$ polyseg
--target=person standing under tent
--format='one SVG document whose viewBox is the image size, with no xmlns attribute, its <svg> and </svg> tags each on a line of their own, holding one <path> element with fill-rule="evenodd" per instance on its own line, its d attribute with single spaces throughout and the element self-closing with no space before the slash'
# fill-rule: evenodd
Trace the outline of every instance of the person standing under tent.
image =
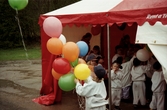
<svg viewBox="0 0 167 110">
<path fill-rule="evenodd" d="M 81 41 L 84 41 L 88 46 L 88 53 L 90 50 L 90 41 L 92 37 L 92 34 L 88 32 L 89 33 L 87 33 L 84 35 L 83 36 L 81 39 Z"/>
<path fill-rule="evenodd" d="M 94 69 L 94 73 L 91 73 L 91 78 L 89 78 L 89 81 L 84 82 L 83 86 L 79 81 L 80 80 L 76 79 L 74 80 L 76 84 L 76 93 L 81 96 L 85 97 L 86 104 L 85 105 L 85 110 L 106 110 L 106 104 L 108 104 L 108 100 L 105 100 L 107 93 L 106 94 L 106 89 L 104 84 L 103 79 L 106 73 L 106 72 L 103 67 L 99 65 L 100 66 L 95 66 Z"/>
<path fill-rule="evenodd" d="M 124 58 L 122 65 L 121 63 L 122 69 L 121 70 L 123 73 L 123 78 L 121 79 L 122 85 L 122 100 L 125 101 L 129 101 L 130 95 L 130 89 L 132 84 L 131 71 L 131 70 L 133 66 L 133 61 L 135 57 L 135 55 L 129 60 L 131 61 L 126 61 L 126 58 Z"/>
<path fill-rule="evenodd" d="M 145 81 L 146 79 L 145 74 L 148 70 L 149 71 L 151 65 L 150 65 L 148 61 L 147 64 L 148 65 L 142 65 L 142 63 L 139 59 L 135 58 L 133 61 L 133 66 L 131 72 L 133 84 L 132 86 L 133 96 L 133 102 L 134 108 L 138 108 L 138 104 L 140 100 L 140 102 L 142 107 L 145 107 L 146 105 L 146 99 L 145 94 L 146 96 L 146 90 Z"/>
<path fill-rule="evenodd" d="M 123 75 L 122 71 L 120 70 L 122 61 L 120 60 L 124 58 L 120 57 L 118 57 L 117 60 L 116 60 L 112 63 L 111 70 L 111 87 L 112 101 L 112 105 L 114 105 L 115 110 L 121 110 L 120 105 L 121 98 L 122 92 L 122 82 L 121 82 Z"/>
<path fill-rule="evenodd" d="M 151 66 L 149 71 L 146 73 L 146 82 L 145 80 L 146 88 L 146 95 L 147 105 L 149 105 L 152 99 L 152 95 L 153 93 L 151 89 L 152 84 L 151 79 L 153 74 L 155 70 L 153 68 L 153 64 L 158 60 L 154 57 L 156 56 L 151 56 L 153 57 L 150 57 L 149 61 Z"/>
<path fill-rule="evenodd" d="M 152 88 L 151 88 L 153 92 L 151 104 L 150 102 L 150 109 L 152 110 L 156 110 L 154 109 L 159 110 L 164 110 L 165 94 L 166 87 L 166 83 L 164 77 L 161 66 L 161 65 L 158 61 L 153 64 L 153 68 L 155 69 L 154 73 L 153 73 L 151 81 L 152 81 Z"/>
</svg>

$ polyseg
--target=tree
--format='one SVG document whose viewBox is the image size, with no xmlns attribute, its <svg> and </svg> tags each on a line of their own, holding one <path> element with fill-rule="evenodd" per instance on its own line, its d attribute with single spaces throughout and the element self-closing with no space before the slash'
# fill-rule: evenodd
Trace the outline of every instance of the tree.
<svg viewBox="0 0 167 110">
<path fill-rule="evenodd" d="M 18 10 L 18 15 L 15 10 L 11 8 L 7 0 L 1 0 L 0 3 L 0 23 L 1 21 L 0 28 L 0 48 L 23 47 L 22 46 L 22 44 L 20 32 L 18 24 L 16 17 L 18 17 L 20 22 L 20 24 L 19 24 L 22 30 L 23 35 L 25 43 L 29 46 L 31 44 L 40 43 L 40 31 L 38 23 L 39 18 L 40 14 L 43 14 L 48 12 L 62 7 L 73 3 L 78 1 L 80 0 L 29 0 L 29 2 L 27 6 L 22 10 Z"/>
</svg>

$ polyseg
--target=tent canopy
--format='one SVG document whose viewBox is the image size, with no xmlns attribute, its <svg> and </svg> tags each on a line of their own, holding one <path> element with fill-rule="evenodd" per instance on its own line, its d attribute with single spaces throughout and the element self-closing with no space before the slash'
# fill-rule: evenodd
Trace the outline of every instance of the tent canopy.
<svg viewBox="0 0 167 110">
<path fill-rule="evenodd" d="M 136 43 L 145 44 L 156 44 L 163 45 L 167 45 L 167 25 L 163 25 L 159 22 L 156 22 L 154 25 L 154 26 L 149 25 L 147 21 L 146 24 L 145 22 L 142 26 L 138 26 L 136 37 L 136 41 L 135 41 Z"/>
<path fill-rule="evenodd" d="M 79 26 L 96 25 L 100 24 L 102 26 L 106 24 L 112 25 L 113 23 L 117 23 L 117 24 L 125 22 L 129 24 L 136 22 L 138 25 L 142 25 L 146 22 L 147 22 L 152 25 L 153 25 L 158 21 L 159 21 L 163 24 L 167 24 L 167 0 L 82 0 L 80 1 L 75 3 L 59 9 L 41 15 L 39 21 L 41 31 L 42 63 L 42 83 L 41 94 L 49 94 L 49 96 L 43 97 L 40 98 L 40 103 L 47 105 L 41 101 L 44 101 L 51 102 L 46 104 L 53 104 L 54 101 L 59 101 L 61 96 L 61 91 L 59 91 L 59 88 L 57 82 L 50 73 L 52 68 L 52 63 L 55 58 L 55 56 L 49 53 L 46 47 L 47 42 L 50 37 L 46 35 L 42 27 L 44 19 L 52 16 L 56 17 L 62 22 L 63 26 L 68 25 L 70 26 L 73 25 Z M 149 46 L 153 52 L 154 47 L 150 45 Z M 155 52 L 153 53 L 157 53 L 159 52 Z M 165 65 L 167 64 L 163 64 L 161 65 Z"/>
<path fill-rule="evenodd" d="M 136 22 L 140 25 L 147 21 L 152 25 L 157 21 L 163 22 L 161 23 L 163 24 L 167 24 L 167 0 L 146 0 L 98 0 L 82 0 L 80 1 L 75 3 L 56 10 L 49 12 L 40 16 L 40 25 L 44 19 L 49 16 L 54 16 L 60 19 L 63 25 L 73 25 L 71 24 L 80 25 L 87 25 L 91 24 L 95 25 L 100 24 L 102 25 L 107 24 L 111 25 L 114 23 L 120 23 L 125 22 L 129 23 Z"/>
</svg>

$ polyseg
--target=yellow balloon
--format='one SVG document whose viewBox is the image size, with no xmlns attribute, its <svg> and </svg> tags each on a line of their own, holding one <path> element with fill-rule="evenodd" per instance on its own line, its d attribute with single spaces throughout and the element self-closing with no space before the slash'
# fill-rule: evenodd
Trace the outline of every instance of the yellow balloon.
<svg viewBox="0 0 167 110">
<path fill-rule="evenodd" d="M 90 75 L 91 71 L 88 66 L 87 64 L 78 64 L 74 69 L 74 74 L 76 78 L 82 80 L 86 80 Z"/>
</svg>

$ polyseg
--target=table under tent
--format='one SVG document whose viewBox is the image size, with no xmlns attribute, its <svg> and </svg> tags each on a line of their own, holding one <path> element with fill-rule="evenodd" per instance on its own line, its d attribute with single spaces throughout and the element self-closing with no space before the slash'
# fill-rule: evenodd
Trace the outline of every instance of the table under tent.
<svg viewBox="0 0 167 110">
<path fill-rule="evenodd" d="M 167 19 L 167 0 L 153 0 L 155 1 L 149 0 L 82 0 L 72 4 L 50 12 L 41 15 L 39 19 L 39 23 L 41 31 L 41 37 L 42 59 L 42 87 L 40 93 L 45 95 L 49 103 L 47 103 L 48 105 L 60 100 L 61 93 L 56 80 L 51 76 L 52 63 L 55 57 L 55 56 L 48 52 L 46 45 L 47 42 L 50 37 L 46 35 L 43 29 L 43 24 L 44 20 L 48 17 L 56 17 L 61 21 L 63 26 L 63 30 L 62 35 L 63 33 L 68 41 L 74 41 L 75 42 L 80 40 L 82 35 L 87 32 L 92 32 L 93 28 L 97 29 L 100 25 L 100 30 L 98 34 L 94 35 L 93 42 L 101 47 L 105 62 L 109 72 L 110 70 L 110 59 L 114 52 L 114 47 L 119 41 L 123 35 L 127 34 L 131 36 L 131 42 L 136 43 L 147 44 L 155 56 L 163 67 L 164 75 L 167 80 L 167 63 L 164 61 L 167 61 L 167 35 L 166 31 Z M 46 104 L 41 101 L 40 104 Z M 51 101 L 49 101 L 49 97 L 51 97 Z M 125 27 L 122 30 L 121 27 Z M 100 42 L 96 42 L 97 39 Z"/>
</svg>

